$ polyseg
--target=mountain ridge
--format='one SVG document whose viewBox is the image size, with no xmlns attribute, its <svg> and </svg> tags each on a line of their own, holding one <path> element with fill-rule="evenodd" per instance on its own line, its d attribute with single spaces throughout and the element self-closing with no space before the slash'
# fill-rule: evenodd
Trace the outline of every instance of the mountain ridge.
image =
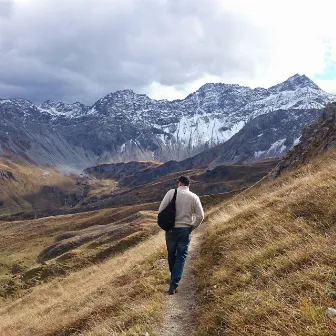
<svg viewBox="0 0 336 336">
<path fill-rule="evenodd" d="M 111 93 L 100 99 L 91 106 L 87 106 L 78 102 L 70 104 L 48 100 L 38 105 L 21 99 L 0 100 L 0 114 L 4 121 L 0 128 L 0 147 L 16 154 L 26 160 L 26 156 L 38 165 L 54 166 L 65 172 L 80 171 L 97 163 L 106 162 L 154 160 L 164 161 L 174 160 L 181 161 L 226 141 L 242 129 L 244 125 L 256 117 L 280 109 L 294 109 L 302 112 L 306 109 L 320 109 L 333 100 L 336 96 L 326 93 L 307 77 L 296 74 L 285 81 L 268 89 L 258 88 L 252 89 L 234 84 L 212 83 L 205 84 L 195 92 L 188 95 L 185 99 L 172 101 L 164 100 L 153 100 L 144 94 L 137 94 L 130 90 L 124 90 Z"/>
</svg>

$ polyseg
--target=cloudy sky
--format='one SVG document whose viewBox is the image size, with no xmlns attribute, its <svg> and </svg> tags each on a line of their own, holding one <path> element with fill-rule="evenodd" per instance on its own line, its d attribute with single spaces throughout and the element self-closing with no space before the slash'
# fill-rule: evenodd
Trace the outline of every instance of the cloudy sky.
<svg viewBox="0 0 336 336">
<path fill-rule="evenodd" d="M 336 0 L 278 0 L 66 0 L 0 0 L 0 98 L 21 97 L 37 102 L 49 99 L 71 102 L 78 101 L 90 104 L 107 93 L 123 89 L 132 89 L 139 93 L 146 93 L 152 98 L 181 99 L 207 82 L 235 83 L 255 87 L 269 87 L 282 81 L 296 73 L 305 74 L 315 81 L 320 87 L 329 92 L 336 92 L 336 38 L 335 19 Z"/>
</svg>

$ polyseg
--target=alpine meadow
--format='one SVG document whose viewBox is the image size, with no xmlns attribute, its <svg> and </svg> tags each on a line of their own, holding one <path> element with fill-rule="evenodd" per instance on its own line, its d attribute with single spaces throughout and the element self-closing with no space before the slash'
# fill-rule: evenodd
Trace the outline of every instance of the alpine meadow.
<svg viewBox="0 0 336 336">
<path fill-rule="evenodd" d="M 0 336 L 336 336 L 336 66 L 335 1 L 193 0 L 0 0 Z"/>
</svg>

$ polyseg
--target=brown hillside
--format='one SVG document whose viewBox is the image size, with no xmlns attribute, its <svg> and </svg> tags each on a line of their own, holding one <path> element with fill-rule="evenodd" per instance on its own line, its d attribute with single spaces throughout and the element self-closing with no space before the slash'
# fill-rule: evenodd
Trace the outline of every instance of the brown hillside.
<svg viewBox="0 0 336 336">
<path fill-rule="evenodd" d="M 197 321 L 197 335 L 260 336 L 265 335 L 328 336 L 336 334 L 336 325 L 324 315 L 326 307 L 336 307 L 335 276 L 336 256 L 334 252 L 336 248 L 336 150 L 333 149 L 297 170 L 286 173 L 280 178 L 243 192 L 233 200 L 229 200 L 218 207 L 206 229 L 200 258 L 195 275 L 198 279 L 200 312 Z"/>
<path fill-rule="evenodd" d="M 69 335 L 73 334 L 92 335 L 140 335 L 151 331 L 161 318 L 168 273 L 166 264 L 163 233 L 159 232 L 156 223 L 157 204 L 151 204 L 102 210 L 70 215 L 42 218 L 34 220 L 0 223 L 1 238 L 0 285 L 0 330 L 10 336 L 23 335 Z M 230 197 L 228 196 L 205 196 L 202 201 L 206 208 L 218 203 L 221 197 Z"/>
<path fill-rule="evenodd" d="M 0 222 L 0 252 L 1 256 L 0 265 L 0 296 L 4 297 L 15 294 L 21 290 L 37 284 L 50 278 L 71 273 L 75 270 L 94 264 L 141 241 L 157 230 L 155 214 L 150 211 L 158 208 L 157 203 L 138 206 L 117 208 L 78 214 L 42 218 L 34 220 L 11 222 Z"/>
<path fill-rule="evenodd" d="M 110 193 L 118 189 L 116 180 L 110 179 L 99 180 L 82 175 L 76 175 L 64 176 L 56 169 L 49 167 L 43 167 L 29 166 L 17 161 L 12 155 L 10 158 L 0 158 L 0 219 L 5 220 L 10 218 L 15 219 L 32 218 L 56 214 L 60 214 L 68 212 L 76 206 L 79 206 L 88 199 L 97 199 L 100 195 Z"/>
<path fill-rule="evenodd" d="M 95 209 L 114 206 L 112 207 L 153 202 L 159 202 L 170 188 L 176 188 L 178 177 L 182 175 L 189 175 L 192 180 L 191 190 L 199 195 L 206 195 L 231 192 L 251 186 L 269 173 L 277 164 L 279 160 L 268 160 L 261 162 L 252 164 L 240 165 L 229 165 L 219 166 L 211 170 L 201 169 L 196 169 L 171 173 L 159 178 L 154 181 L 141 186 L 120 188 L 111 193 L 106 194 L 102 194 L 98 197 L 94 199 L 87 198 L 81 206 L 87 209 Z M 137 177 L 135 172 L 131 180 Z"/>
<path fill-rule="evenodd" d="M 11 160 L 0 158 L 0 215 L 6 215 L 24 211 L 39 211 L 51 208 L 55 208 L 63 206 L 66 198 L 69 203 L 74 202 L 79 199 L 82 191 L 76 184 L 76 181 L 71 177 L 61 175 L 56 169 L 50 168 L 40 168 L 32 166 L 28 166 Z"/>
<path fill-rule="evenodd" d="M 206 230 L 195 270 L 199 312 L 191 335 L 276 335 L 280 336 L 293 335 L 329 336 L 336 332 L 335 327 L 324 315 L 325 308 L 335 305 L 335 241 L 336 151 L 332 150 L 296 171 L 286 173 L 278 179 L 249 189 L 219 205 L 213 195 L 202 199 L 208 203 Z M 13 260 L 13 267 L 2 270 L 2 282 L 6 276 L 7 289 L 0 304 L 0 330 L 7 335 L 46 335 L 83 335 L 87 336 L 128 335 L 152 335 L 155 326 L 162 318 L 168 274 L 162 232 L 156 233 L 155 213 L 139 204 L 136 210 L 135 206 L 27 221 L 1 223 L 3 263 Z"/>
</svg>

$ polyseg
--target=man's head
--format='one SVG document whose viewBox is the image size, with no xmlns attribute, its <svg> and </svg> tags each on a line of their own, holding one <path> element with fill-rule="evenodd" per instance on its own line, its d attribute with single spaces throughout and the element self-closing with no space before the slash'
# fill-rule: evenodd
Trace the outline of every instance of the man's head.
<svg viewBox="0 0 336 336">
<path fill-rule="evenodd" d="M 180 176 L 180 178 L 178 180 L 178 186 L 189 186 L 191 182 L 191 179 L 187 176 Z"/>
</svg>

